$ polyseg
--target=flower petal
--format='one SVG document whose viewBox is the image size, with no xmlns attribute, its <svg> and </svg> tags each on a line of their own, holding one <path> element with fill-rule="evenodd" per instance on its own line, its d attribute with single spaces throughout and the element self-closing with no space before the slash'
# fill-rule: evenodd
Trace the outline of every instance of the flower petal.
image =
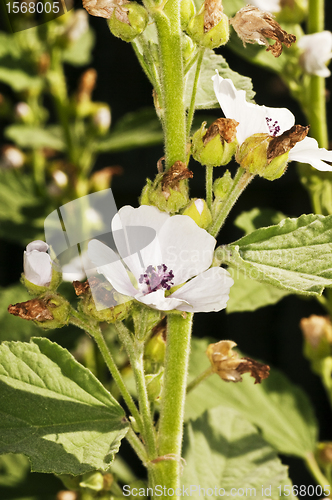
<svg viewBox="0 0 332 500">
<path fill-rule="evenodd" d="M 97 272 L 104 275 L 105 277 L 120 294 L 134 296 L 138 293 L 131 282 L 128 274 L 118 255 L 109 247 L 97 240 L 91 240 L 88 245 L 88 255 L 90 259 L 97 267 Z"/>
<path fill-rule="evenodd" d="M 141 294 L 136 294 L 135 299 L 155 309 L 162 311 L 167 311 L 175 309 L 178 309 L 180 305 L 185 305 L 185 300 L 177 298 L 173 298 L 172 296 L 165 297 L 164 290 L 160 289 L 156 291 L 145 295 Z"/>
<path fill-rule="evenodd" d="M 332 56 L 332 33 L 329 31 L 321 31 L 323 32 L 314 33 L 309 35 L 305 35 L 298 41 L 297 46 L 304 51 L 303 52 L 300 61 L 307 73 L 323 77 L 327 77 L 330 76 L 330 72 L 326 66 Z"/>
<path fill-rule="evenodd" d="M 214 83 L 214 90 L 222 110 L 227 118 L 232 118 L 239 122 L 237 129 L 237 138 L 240 145 L 250 136 L 257 133 L 266 133 L 272 135 L 279 135 L 293 126 L 295 122 L 294 115 L 286 108 L 269 108 L 264 106 L 260 106 L 246 101 L 246 94 L 244 90 L 237 90 L 230 79 L 224 79 L 217 74 L 212 78 Z M 271 131 L 267 124 L 267 118 L 272 119 L 272 124 L 277 120 L 279 127 L 278 132 L 274 134 L 274 129 Z"/>
<path fill-rule="evenodd" d="M 120 209 L 112 221 L 112 230 L 115 243 L 120 254 L 126 264 L 133 273 L 137 280 L 149 265 L 157 265 L 161 264 L 161 252 L 156 236 L 163 225 L 170 217 L 167 213 L 159 211 L 156 207 L 143 205 L 135 209 L 130 206 L 126 206 Z"/>
<path fill-rule="evenodd" d="M 169 218 L 163 225 L 158 234 L 158 240 L 162 253 L 162 263 L 167 266 L 168 271 L 173 271 L 174 277 L 172 281 L 175 286 L 184 282 L 209 268 L 212 262 L 214 249 L 216 241 L 208 232 L 198 226 L 189 216 L 181 215 L 176 215 Z"/>
<path fill-rule="evenodd" d="M 324 162 L 323 160 L 327 161 L 332 162 L 332 151 L 329 151 L 324 148 L 319 148 L 316 140 L 307 136 L 303 141 L 298 142 L 289 152 L 289 161 L 296 161 L 304 163 L 308 163 L 318 170 L 323 171 L 332 171 L 332 166 Z"/>
<path fill-rule="evenodd" d="M 28 252 L 24 252 L 24 274 L 27 280 L 36 285 L 41 286 L 47 286 L 50 284 L 52 277 L 52 262 L 49 254 L 44 251 L 33 250 Z"/>
<path fill-rule="evenodd" d="M 217 267 L 213 267 L 193 279 L 174 292 L 170 297 L 184 300 L 190 304 L 182 304 L 176 307 L 179 310 L 189 312 L 202 312 L 219 311 L 226 308 L 226 306 L 229 296 L 230 288 L 234 283 L 234 282 L 230 275 L 225 269 Z"/>
</svg>

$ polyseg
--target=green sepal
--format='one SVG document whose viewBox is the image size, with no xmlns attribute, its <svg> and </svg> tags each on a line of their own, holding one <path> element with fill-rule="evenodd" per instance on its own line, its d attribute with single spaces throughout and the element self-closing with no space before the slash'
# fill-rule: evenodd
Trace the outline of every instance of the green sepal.
<svg viewBox="0 0 332 500">
<path fill-rule="evenodd" d="M 155 206 L 160 210 L 172 214 L 177 213 L 187 205 L 189 201 L 188 193 L 188 189 L 186 181 L 179 181 L 177 190 L 169 187 L 167 192 L 162 190 L 162 182 L 163 174 L 158 174 L 154 182 L 149 179 L 143 189 L 140 199 L 140 205 L 150 205 Z"/>
<path fill-rule="evenodd" d="M 148 361 L 154 364 L 161 365 L 164 363 L 166 350 L 166 342 L 164 336 L 164 332 L 161 330 L 154 335 L 150 338 L 145 347 L 144 357 L 146 361 Z"/>
<path fill-rule="evenodd" d="M 59 294 L 50 292 L 48 291 L 43 295 L 39 297 L 44 302 L 46 307 L 52 315 L 53 319 L 42 321 L 34 321 L 35 324 L 45 330 L 52 329 L 61 328 L 69 323 L 70 314 L 71 306 L 69 302 L 63 297 Z"/>
<path fill-rule="evenodd" d="M 210 211 L 205 200 L 201 199 L 200 200 L 203 204 L 203 210 L 200 212 L 197 208 L 196 203 L 197 199 L 191 200 L 191 202 L 182 213 L 182 215 L 186 215 L 193 219 L 196 224 L 201 228 L 205 229 L 211 224 L 212 220 L 212 216 Z"/>
<path fill-rule="evenodd" d="M 144 306 L 140 305 L 136 303 L 133 308 L 131 312 L 134 324 L 135 335 L 139 340 L 143 340 L 147 338 L 153 328 L 160 322 L 161 318 L 161 312 L 151 308 Z"/>
<path fill-rule="evenodd" d="M 94 471 L 90 472 L 84 473 L 79 484 L 80 487 L 86 489 L 91 490 L 97 492 L 102 491 L 104 487 L 104 480 L 103 475 L 101 472 L 97 471 Z"/>
<path fill-rule="evenodd" d="M 133 41 L 134 39 L 144 31 L 147 25 L 149 17 L 147 12 L 145 8 L 135 2 L 126 3 L 123 9 L 128 12 L 127 17 L 130 24 L 119 20 L 116 16 L 116 9 L 114 9 L 111 17 L 108 21 L 109 28 L 113 35 L 120 38 L 124 41 L 129 42 Z"/>
<path fill-rule="evenodd" d="M 196 12 L 196 9 L 195 4 L 193 0 L 181 0 L 180 9 L 181 30 L 185 31 L 189 23 L 194 16 Z"/>
<path fill-rule="evenodd" d="M 195 160 L 202 164 L 202 165 L 215 167 L 228 164 L 231 160 L 236 150 L 237 144 L 236 140 L 229 143 L 222 139 L 219 134 L 205 144 L 204 143 L 204 138 L 207 132 L 206 127 L 206 122 L 203 122 L 201 129 L 197 130 L 192 139 L 192 154 Z"/>
<path fill-rule="evenodd" d="M 150 402 L 153 402 L 160 399 L 163 387 L 163 372 L 164 372 L 163 368 L 160 368 L 159 372 L 156 374 L 149 374 L 145 375 L 145 378 L 147 389 L 148 398 Z"/>
<path fill-rule="evenodd" d="M 126 301 L 112 307 L 107 307 L 106 305 L 104 309 L 97 310 L 94 298 L 91 293 L 92 292 L 87 292 L 84 296 L 79 306 L 80 311 L 81 311 L 86 315 L 91 317 L 100 322 L 113 323 L 117 321 L 121 321 L 129 316 L 131 307 L 134 301 L 129 299 Z M 116 293 L 114 297 L 116 303 Z"/>
<path fill-rule="evenodd" d="M 52 266 L 52 276 L 50 284 L 47 286 L 40 286 L 35 284 L 31 282 L 25 277 L 24 273 L 21 274 L 21 282 L 25 287 L 30 295 L 35 296 L 39 296 L 47 292 L 52 291 L 56 291 L 62 282 L 62 273 L 58 271 Z"/>
<path fill-rule="evenodd" d="M 220 201 L 224 200 L 224 199 L 231 188 L 233 184 L 233 180 L 231 174 L 229 170 L 226 170 L 223 176 L 223 177 L 218 178 L 214 181 L 213 186 L 213 190 L 215 197 L 219 199 Z"/>
</svg>

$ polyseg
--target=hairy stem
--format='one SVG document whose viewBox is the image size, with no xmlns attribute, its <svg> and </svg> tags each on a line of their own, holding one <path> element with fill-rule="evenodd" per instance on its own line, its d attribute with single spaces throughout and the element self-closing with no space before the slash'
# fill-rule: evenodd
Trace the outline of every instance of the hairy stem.
<svg viewBox="0 0 332 500">
<path fill-rule="evenodd" d="M 198 85 L 198 84 L 200 73 L 203 57 L 205 50 L 204 48 L 200 48 L 199 50 L 196 67 L 194 80 L 191 99 L 190 106 L 188 111 L 187 126 L 187 137 L 189 137 L 192 125 L 193 118 L 195 110 L 195 104 Z"/>
<path fill-rule="evenodd" d="M 213 168 L 215 167 L 210 166 L 206 166 L 206 202 L 210 211 L 212 210 L 213 192 Z"/>
<path fill-rule="evenodd" d="M 194 379 L 189 383 L 186 390 L 187 394 L 194 389 L 203 381 L 214 373 L 213 370 L 212 366 L 210 366 L 203 372 Z"/>
<path fill-rule="evenodd" d="M 313 477 L 317 483 L 317 484 L 321 485 L 324 490 L 325 485 L 330 485 L 328 480 L 324 475 L 318 465 L 314 455 L 311 451 L 306 455 L 305 459 L 305 463 L 308 469 Z"/>
</svg>

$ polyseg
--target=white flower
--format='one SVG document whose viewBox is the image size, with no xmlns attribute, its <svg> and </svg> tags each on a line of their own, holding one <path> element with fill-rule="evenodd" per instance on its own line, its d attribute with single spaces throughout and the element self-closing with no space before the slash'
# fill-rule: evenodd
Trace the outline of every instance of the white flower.
<svg viewBox="0 0 332 500">
<path fill-rule="evenodd" d="M 36 285 L 41 286 L 47 286 L 50 284 L 52 277 L 52 262 L 50 256 L 47 252 L 49 245 L 41 240 L 37 240 L 28 244 L 24 253 L 24 274 L 27 280 Z"/>
<path fill-rule="evenodd" d="M 303 36 L 297 43 L 298 47 L 303 50 L 303 53 L 300 60 L 304 68 L 307 73 L 322 77 L 329 77 L 331 73 L 326 66 L 332 57 L 332 34 L 329 30 Z"/>
<path fill-rule="evenodd" d="M 112 220 L 112 232 L 121 260 L 114 251 L 99 241 L 93 239 L 89 244 L 88 251 L 89 257 L 96 265 L 99 273 L 103 274 L 117 291 L 153 308 L 165 311 L 174 309 L 190 312 L 201 312 L 218 311 L 225 308 L 233 281 L 229 274 L 224 268 L 211 267 L 216 240 L 204 230 L 198 227 L 190 217 L 182 215 L 171 216 L 151 206 L 142 206 L 136 209 L 126 206 L 121 209 Z M 135 241 L 129 240 L 130 252 L 128 248 L 128 236 L 136 231 Z M 142 235 L 150 229 L 149 241 Z"/>
<path fill-rule="evenodd" d="M 258 133 L 265 133 L 275 137 L 279 136 L 289 129 L 294 125 L 295 121 L 294 115 L 286 108 L 271 108 L 246 102 L 246 94 L 244 90 L 237 90 L 230 79 L 224 79 L 217 74 L 212 78 L 214 83 L 214 90 L 217 98 L 226 118 L 232 118 L 239 122 L 236 135 L 240 146 L 248 137 Z M 323 148 L 319 148 L 316 140 L 312 138 L 306 137 L 302 141 L 298 142 L 289 152 L 289 161 L 296 161 L 304 163 L 308 163 L 318 170 L 325 171 L 332 171 L 332 167 L 322 160 L 332 162 L 332 152 Z"/>
<path fill-rule="evenodd" d="M 280 12 L 281 8 L 280 4 L 280 0 L 251 0 L 249 3 L 254 6 L 258 8 L 264 12 L 275 13 Z"/>
</svg>

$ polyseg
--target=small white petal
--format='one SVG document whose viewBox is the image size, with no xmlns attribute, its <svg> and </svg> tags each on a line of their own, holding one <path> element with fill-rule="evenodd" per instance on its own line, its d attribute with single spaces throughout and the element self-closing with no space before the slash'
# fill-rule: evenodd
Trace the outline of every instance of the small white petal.
<svg viewBox="0 0 332 500">
<path fill-rule="evenodd" d="M 28 252 L 24 252 L 24 274 L 27 280 L 36 285 L 41 286 L 47 286 L 50 284 L 52 277 L 52 262 L 49 254 L 43 251 L 33 250 Z"/>
<path fill-rule="evenodd" d="M 216 312 L 226 308 L 226 306 L 229 296 L 230 288 L 234 283 L 233 279 L 225 269 L 217 267 L 212 267 L 203 273 L 197 276 L 173 293 L 170 297 L 184 300 L 189 303 L 177 306 L 178 310 L 189 312 L 207 312 L 214 311 Z"/>
<path fill-rule="evenodd" d="M 88 245 L 88 255 L 92 262 L 96 265 L 98 273 L 103 274 L 106 278 L 118 292 L 124 295 L 135 296 L 137 291 L 130 281 L 129 276 L 118 255 L 110 248 L 97 240 L 91 240 Z"/>
<path fill-rule="evenodd" d="M 264 12 L 275 13 L 280 12 L 281 8 L 280 4 L 280 0 L 250 0 L 250 5 L 252 5 L 258 8 Z"/>
<path fill-rule="evenodd" d="M 34 250 L 36 250 L 40 252 L 47 252 L 49 245 L 43 241 L 41 240 L 36 240 L 34 241 L 29 243 L 26 248 L 26 252 L 28 253 Z"/>
<path fill-rule="evenodd" d="M 305 35 L 298 41 L 297 46 L 304 51 L 300 60 L 303 65 L 305 70 L 307 73 L 322 77 L 326 77 L 330 76 L 330 72 L 326 66 L 332 57 L 332 33 L 329 31 L 324 31 L 312 34 Z"/>
<path fill-rule="evenodd" d="M 173 270 L 174 278 L 172 281 L 175 286 L 184 282 L 209 268 L 212 262 L 214 249 L 216 241 L 208 232 L 198 226 L 189 216 L 181 215 L 175 215 L 167 220 L 158 233 L 158 239 L 162 252 L 162 263 L 167 266 L 168 271 Z"/>
<path fill-rule="evenodd" d="M 167 311 L 175 309 L 179 309 L 179 306 L 185 304 L 185 301 L 183 299 L 173 298 L 171 294 L 171 296 L 165 297 L 164 290 L 160 289 L 156 291 L 145 295 L 141 294 L 136 294 L 135 299 L 155 309 L 163 311 Z"/>
<path fill-rule="evenodd" d="M 319 148 L 316 140 L 307 136 L 305 139 L 299 142 L 290 150 L 289 155 L 289 161 L 296 161 L 304 163 L 308 163 L 318 170 L 323 171 L 332 171 L 332 166 L 327 164 L 323 160 L 327 161 L 332 162 L 332 151 L 329 151 L 324 148 Z"/>
</svg>

